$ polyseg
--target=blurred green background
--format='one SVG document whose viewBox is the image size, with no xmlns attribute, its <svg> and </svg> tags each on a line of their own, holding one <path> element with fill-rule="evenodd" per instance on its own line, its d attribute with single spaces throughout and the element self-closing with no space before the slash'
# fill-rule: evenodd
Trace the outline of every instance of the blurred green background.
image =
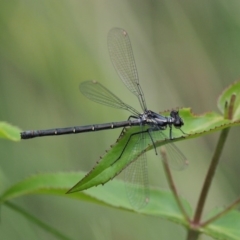
<svg viewBox="0 0 240 240">
<path fill-rule="evenodd" d="M 90 79 L 97 79 L 128 103 L 140 110 L 137 101 L 120 81 L 109 58 L 107 46 L 107 34 L 112 27 L 121 27 L 127 30 L 130 36 L 141 83 L 149 109 L 157 111 L 179 107 L 191 107 L 194 113 L 200 114 L 212 110 L 217 111 L 216 100 L 222 89 L 240 77 L 240 6 L 239 1 L 208 1 L 170 0 L 149 1 L 137 0 L 105 1 L 57 0 L 47 1 L 12 0 L 0 2 L 0 121 L 6 121 L 25 130 L 73 126 L 124 120 L 128 117 L 128 113 L 96 104 L 81 96 L 78 87 L 80 82 Z M 185 239 L 185 230 L 175 224 L 156 218 L 144 216 L 82 202 L 51 196 L 27 196 L 14 202 L 49 224 L 64 232 L 74 239 L 125 240 Z M 40 172 L 75 171 L 89 171 L 104 152 L 118 137 L 120 130 L 114 130 L 94 133 L 28 140 L 18 143 L 2 140 L 0 146 L 1 154 L 0 185 L 1 191 L 32 174 Z M 191 163 L 188 169 L 174 174 L 180 193 L 195 206 L 219 133 L 213 135 L 177 144 L 185 154 Z M 230 135 L 214 180 L 205 210 L 205 215 L 214 207 L 228 204 L 236 198 L 240 189 L 238 182 L 239 161 L 239 129 L 235 128 Z M 1 211 L 0 239 L 55 239 L 13 211 L 3 206 Z M 159 159 L 152 152 L 148 157 L 150 181 L 152 185 L 168 189 Z M 204 236 L 203 240 L 212 239 Z"/>
</svg>

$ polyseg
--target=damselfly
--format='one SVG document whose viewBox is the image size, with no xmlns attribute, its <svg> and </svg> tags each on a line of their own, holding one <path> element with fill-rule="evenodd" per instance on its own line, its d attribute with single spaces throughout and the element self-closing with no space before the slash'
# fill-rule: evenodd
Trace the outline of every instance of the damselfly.
<svg viewBox="0 0 240 240">
<path fill-rule="evenodd" d="M 130 135 L 119 156 L 114 163 L 120 160 L 132 138 L 138 138 L 133 148 L 128 154 L 129 162 L 133 162 L 125 169 L 126 190 L 131 205 L 135 208 L 141 208 L 148 203 L 149 199 L 148 177 L 147 170 L 147 158 L 143 150 L 147 140 L 151 142 L 157 155 L 155 141 L 167 139 L 163 131 L 169 126 L 169 139 L 173 140 L 172 131 L 172 127 L 180 129 L 184 124 L 177 110 L 172 110 L 169 116 L 164 116 L 147 109 L 143 92 L 140 85 L 136 66 L 129 36 L 125 30 L 118 28 L 113 28 L 108 35 L 108 45 L 110 57 L 115 68 L 122 81 L 129 90 L 138 98 L 142 111 L 141 113 L 131 106 L 125 103 L 108 89 L 98 82 L 93 80 L 87 81 L 80 84 L 80 90 L 82 94 L 91 100 L 104 105 L 115 108 L 124 109 L 131 113 L 127 121 L 114 122 L 64 128 L 58 128 L 46 130 L 30 130 L 21 133 L 21 139 L 27 139 L 45 136 L 54 136 L 66 134 L 72 134 L 118 128 L 137 126 L 137 131 Z M 165 148 L 171 152 L 170 159 L 175 168 L 181 169 L 185 167 L 187 163 L 185 156 L 181 152 L 173 143 L 168 143 Z M 135 154 L 143 151 L 139 156 Z"/>
</svg>

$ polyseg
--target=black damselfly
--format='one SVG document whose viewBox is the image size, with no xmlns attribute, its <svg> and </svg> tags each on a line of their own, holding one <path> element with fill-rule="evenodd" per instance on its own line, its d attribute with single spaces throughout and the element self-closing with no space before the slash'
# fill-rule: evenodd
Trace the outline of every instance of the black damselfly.
<svg viewBox="0 0 240 240">
<path fill-rule="evenodd" d="M 173 140 L 172 131 L 172 125 L 176 128 L 180 129 L 184 124 L 177 110 L 172 110 L 169 117 L 163 116 L 147 109 L 143 92 L 140 85 L 130 40 L 126 31 L 119 28 L 113 28 L 108 35 L 108 46 L 110 57 L 115 68 L 122 81 L 126 86 L 138 99 L 143 112 L 141 113 L 121 100 L 114 94 L 97 81 L 92 80 L 84 82 L 80 84 L 80 90 L 82 94 L 91 100 L 107 106 L 126 110 L 131 113 L 127 121 L 105 123 L 103 124 L 97 124 L 64 128 L 60 128 L 45 130 L 30 130 L 21 133 L 21 139 L 27 139 L 45 136 L 54 136 L 66 134 L 72 134 L 118 128 L 137 126 L 138 130 L 130 136 L 120 155 L 114 162 L 118 161 L 125 152 L 125 150 L 132 138 L 137 136 L 138 138 L 134 147 L 130 152 L 129 157 L 131 164 L 125 170 L 126 189 L 131 204 L 136 208 L 142 208 L 149 200 L 148 181 L 146 155 L 143 150 L 147 139 L 153 146 L 157 155 L 155 140 L 163 140 L 167 139 L 163 131 L 169 126 L 169 140 Z M 168 143 L 166 147 L 173 159 L 171 159 L 175 168 L 183 168 L 187 163 L 186 159 L 177 147 L 172 143 Z M 141 156 L 136 156 L 136 152 L 142 152 Z"/>
</svg>

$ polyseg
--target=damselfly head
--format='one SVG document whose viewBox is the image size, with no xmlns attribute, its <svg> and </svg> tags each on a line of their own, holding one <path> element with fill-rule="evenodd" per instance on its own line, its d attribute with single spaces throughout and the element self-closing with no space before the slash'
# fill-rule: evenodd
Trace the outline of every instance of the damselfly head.
<svg viewBox="0 0 240 240">
<path fill-rule="evenodd" d="M 183 120 L 182 119 L 179 115 L 179 111 L 177 110 L 172 110 L 170 114 L 171 117 L 175 119 L 174 120 L 173 125 L 177 128 L 181 128 L 184 124 Z"/>
</svg>

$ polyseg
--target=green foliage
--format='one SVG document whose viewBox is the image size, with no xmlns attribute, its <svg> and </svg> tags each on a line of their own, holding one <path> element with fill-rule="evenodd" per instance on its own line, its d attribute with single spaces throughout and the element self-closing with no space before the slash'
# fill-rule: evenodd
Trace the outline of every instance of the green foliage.
<svg viewBox="0 0 240 240">
<path fill-rule="evenodd" d="M 208 235 L 211 236 L 216 239 L 227 239 L 231 240 L 232 239 L 234 240 L 239 239 L 240 233 L 240 223 L 239 218 L 240 220 L 240 215 L 239 211 L 235 210 L 232 210 L 222 217 L 213 222 L 201 230 L 203 232 Z M 223 210 L 221 209 L 215 209 L 218 210 L 219 212 Z"/>
<path fill-rule="evenodd" d="M 137 212 L 130 205 L 128 201 L 124 198 L 125 191 L 123 182 L 115 179 L 103 187 L 91 188 L 91 187 L 103 184 L 112 179 L 128 165 L 132 159 L 128 159 L 128 153 L 135 143 L 136 139 L 130 142 L 129 146 L 120 160 L 114 163 L 130 135 L 136 130 L 136 127 L 131 127 L 122 135 L 114 146 L 106 153 L 95 167 L 85 177 L 83 173 L 45 173 L 34 175 L 11 186 L 2 193 L 0 199 L 1 203 L 21 213 L 28 219 L 60 239 L 69 239 L 61 233 L 48 226 L 9 202 L 16 198 L 32 194 L 42 194 L 62 196 L 67 198 L 94 203 L 133 212 Z M 151 187 L 150 192 L 151 199 L 148 205 L 144 208 L 137 211 L 138 213 L 164 218 L 184 226 L 188 229 L 189 235 L 194 232 L 197 240 L 198 234 L 203 233 L 216 239 L 220 239 L 236 240 L 240 238 L 240 213 L 232 209 L 240 203 L 239 199 L 224 209 L 216 209 L 207 220 L 203 221 L 201 219 L 202 206 L 198 206 L 195 214 L 189 203 L 177 194 L 172 186 L 174 185 L 171 174 L 166 171 L 173 193 L 152 188 Z M 213 112 L 209 112 L 202 115 L 195 115 L 188 109 L 180 109 L 180 115 L 184 120 L 185 124 L 183 130 L 186 133 L 183 137 L 180 131 L 174 130 L 174 141 L 186 140 L 190 138 L 194 138 L 217 131 L 223 130 L 222 133 L 231 127 L 239 125 L 240 121 L 240 82 L 235 82 L 222 93 L 218 101 L 218 106 L 222 115 Z M 1 123 L 1 136 L 10 139 L 15 140 L 19 140 L 19 130 L 5 123 Z M 160 140 L 154 138 L 156 145 L 161 146 L 168 143 L 169 140 Z M 144 151 L 151 150 L 153 147 L 149 141 L 144 147 Z M 211 180 L 207 180 L 206 186 L 210 186 Z M 204 205 L 204 197 L 198 203 Z M 209 172 L 213 177 L 214 171 L 210 170 Z M 142 152 L 139 152 L 134 156 L 138 157 Z M 77 192 L 70 194 L 66 194 L 67 191 L 72 192 Z M 71 186 L 81 179 L 74 187 Z M 216 148 L 217 152 L 222 150 Z M 168 115 L 169 112 L 162 113 Z M 165 169 L 168 169 L 166 164 Z M 81 191 L 87 189 L 87 191 Z"/>
<path fill-rule="evenodd" d="M 14 141 L 20 141 L 20 133 L 19 135 L 20 129 L 5 122 L 0 122 L 0 138 L 3 138 Z"/>
<path fill-rule="evenodd" d="M 34 175 L 16 184 L 5 191 L 1 196 L 1 202 L 3 203 L 25 195 L 36 194 L 43 194 L 56 195 L 81 201 L 85 201 L 107 206 L 112 207 L 125 209 L 125 210 L 134 212 L 127 199 L 123 197 L 125 193 L 124 182 L 115 179 L 107 184 L 104 188 L 102 187 L 92 188 L 87 191 L 78 192 L 73 194 L 66 194 L 67 190 L 80 178 L 84 178 L 84 173 L 79 172 L 69 173 L 62 173 L 46 173 Z M 142 213 L 150 215 L 160 216 L 182 224 L 183 225 L 188 225 L 181 214 L 171 193 L 156 189 L 151 189 L 151 194 L 152 198 L 151 203 L 145 208 L 140 210 Z M 186 208 L 190 212 L 190 207 L 186 201 L 187 200 L 182 199 Z"/>
<path fill-rule="evenodd" d="M 70 192 L 80 191 L 101 184 L 105 183 L 114 177 L 126 167 L 130 163 L 129 160 L 135 160 L 128 158 L 129 153 L 127 151 L 131 151 L 131 150 L 136 143 L 137 138 L 130 141 L 129 146 L 127 147 L 126 154 L 123 155 L 120 160 L 115 163 L 114 162 L 120 155 L 127 141 L 131 135 L 136 131 L 137 127 L 130 127 L 120 138 L 117 142 L 102 158 L 92 170 L 91 172 L 70 190 Z M 240 105 L 234 104 L 233 119 L 228 119 L 223 115 L 214 112 L 210 112 L 200 115 L 195 115 L 188 109 L 180 109 L 180 115 L 184 120 L 184 127 L 181 129 L 187 134 L 183 136 L 181 132 L 175 129 L 173 133 L 175 139 L 170 141 L 172 142 L 194 138 L 198 137 L 218 131 L 222 130 L 226 128 L 240 125 Z M 225 102 L 229 103 L 232 95 L 240 96 L 240 82 L 236 82 L 223 93 L 219 98 L 218 105 L 222 113 L 224 114 L 224 110 Z M 164 145 L 169 142 L 166 140 L 160 140 L 156 139 L 155 146 L 160 146 Z M 145 145 L 144 151 L 151 150 L 153 147 L 151 142 L 147 142 Z M 167 116 L 169 115 L 169 112 L 162 113 Z M 135 156 L 139 156 L 142 152 L 138 152 Z M 238 103 L 240 98 L 237 98 L 236 103 Z"/>
</svg>

